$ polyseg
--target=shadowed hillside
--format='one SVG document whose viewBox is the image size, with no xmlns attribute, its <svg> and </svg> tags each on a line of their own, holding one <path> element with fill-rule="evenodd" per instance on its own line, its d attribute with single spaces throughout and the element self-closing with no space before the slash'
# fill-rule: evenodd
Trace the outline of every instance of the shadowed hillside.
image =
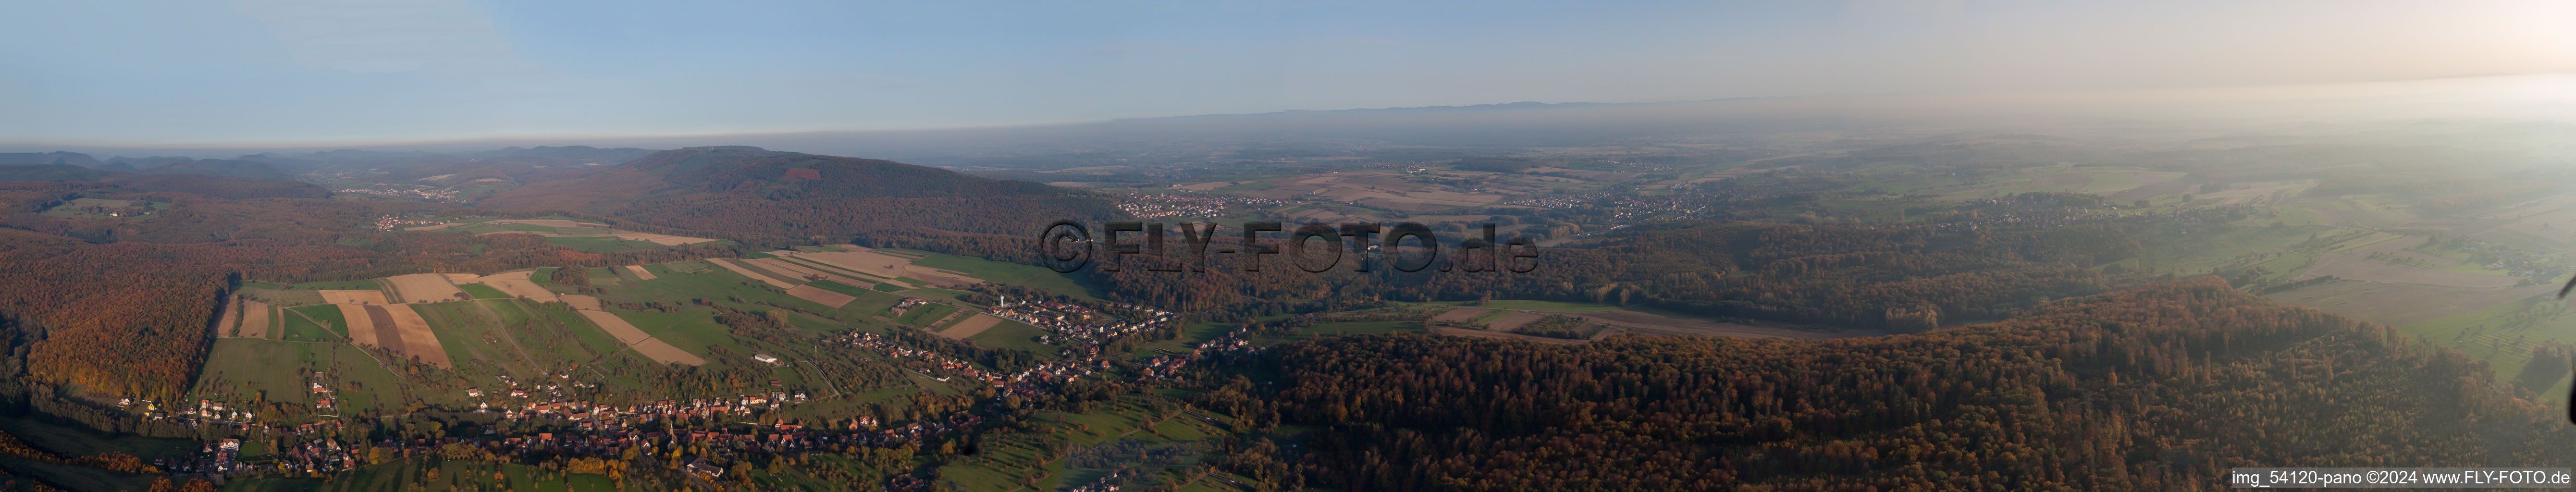
<svg viewBox="0 0 2576 492">
<path fill-rule="evenodd" d="M 2576 434 L 2549 405 L 2493 380 L 2486 364 L 2372 324 L 2311 309 L 2274 304 L 2209 277 L 2051 303 L 2006 322 L 1898 336 L 1829 340 L 1618 337 L 1589 345 L 1567 346 L 1414 335 L 1352 337 L 1289 345 L 1261 357 L 1261 372 L 1279 374 L 1269 392 L 1240 381 L 1201 400 L 1202 405 L 1331 429 L 1311 437 L 1300 469 L 1308 483 L 1351 490 L 1712 490 L 1756 487 L 1777 490 L 2118 490 L 2223 489 L 2223 469 L 2240 466 L 2342 466 L 2351 463 L 2441 463 L 2447 466 L 2543 466 L 2576 452 Z M 1285 475 L 1290 466 L 1249 459 L 1234 463 L 1239 471 Z"/>
<path fill-rule="evenodd" d="M 575 178 L 535 182 L 488 198 L 477 204 L 486 208 L 529 210 L 571 210 L 674 227 L 800 238 L 819 236 L 839 238 L 865 233 L 920 228 L 973 233 L 1034 234 L 1034 228 L 1057 218 L 1098 218 L 1116 213 L 1107 201 L 1092 194 L 1035 183 L 986 179 L 934 168 L 885 161 L 771 151 L 735 146 L 669 150 Z"/>
</svg>

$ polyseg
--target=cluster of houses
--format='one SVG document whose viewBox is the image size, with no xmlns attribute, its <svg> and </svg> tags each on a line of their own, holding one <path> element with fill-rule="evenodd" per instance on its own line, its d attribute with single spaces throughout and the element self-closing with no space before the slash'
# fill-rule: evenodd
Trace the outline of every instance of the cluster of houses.
<svg viewBox="0 0 2576 492">
<path fill-rule="evenodd" d="M 1259 208 L 1286 204 L 1281 200 L 1212 195 L 1182 195 L 1151 193 L 1140 193 L 1127 196 L 1125 201 L 1115 206 L 1138 218 L 1189 217 L 1220 217 L 1226 215 L 1225 210 L 1230 206 L 1238 205 Z"/>
<path fill-rule="evenodd" d="M 374 221 L 372 225 L 377 231 L 391 231 L 399 228 L 418 225 L 434 225 L 443 223 L 436 221 L 405 219 L 392 216 L 383 216 Z"/>
<path fill-rule="evenodd" d="M 193 407 L 182 405 L 167 412 L 162 411 L 158 403 L 151 400 L 140 400 L 125 398 L 119 400 L 118 406 L 130 408 L 140 404 L 140 414 L 151 421 L 168 421 L 194 427 L 210 425 L 234 429 L 258 429 L 265 430 L 268 426 L 251 423 L 257 414 L 250 408 L 236 408 L 224 402 L 202 399 L 198 400 Z"/>
<path fill-rule="evenodd" d="M 1110 308 L 1132 311 L 1138 315 L 1133 320 L 1099 316 L 1093 309 L 1078 305 L 1051 301 L 1013 303 L 1004 297 L 989 310 L 990 314 L 1045 329 L 1053 333 L 1040 339 L 1040 343 L 1063 346 L 1104 344 L 1121 336 L 1161 328 L 1172 320 L 1174 314 L 1167 310 L 1138 304 L 1110 304 Z M 1102 324 L 1089 324 L 1095 319 L 1106 322 Z"/>
<path fill-rule="evenodd" d="M 434 189 L 425 187 L 408 189 L 387 187 L 388 188 L 364 188 L 342 189 L 336 191 L 342 193 L 352 193 L 436 200 L 453 200 L 460 191 L 453 189 Z"/>
<path fill-rule="evenodd" d="M 172 474 L 186 475 L 219 476 L 250 471 L 251 467 L 241 462 L 238 456 L 242 444 L 239 439 L 228 439 L 204 442 L 202 448 L 196 457 L 178 460 L 156 459 L 152 461 L 154 466 Z"/>
</svg>

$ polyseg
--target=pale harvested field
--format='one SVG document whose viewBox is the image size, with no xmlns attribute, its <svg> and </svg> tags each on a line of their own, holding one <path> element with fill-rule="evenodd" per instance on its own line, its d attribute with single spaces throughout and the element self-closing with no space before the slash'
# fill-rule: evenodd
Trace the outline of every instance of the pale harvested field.
<svg viewBox="0 0 2576 492">
<path fill-rule="evenodd" d="M 1676 318 L 1628 310 L 1615 310 L 1595 313 L 1567 314 L 1605 324 L 1614 329 L 1623 329 L 1629 332 L 1646 334 L 1707 336 L 1749 338 L 1784 338 L 1817 339 L 1880 335 L 1878 332 L 1857 330 L 1837 332 L 1823 332 Z"/>
<path fill-rule="evenodd" d="M 631 232 L 620 232 L 613 235 L 621 239 L 644 241 L 666 246 L 682 245 L 716 241 L 716 239 L 700 238 L 659 234 Z"/>
<path fill-rule="evenodd" d="M 1492 322 L 1487 325 L 1487 329 L 1495 331 L 1502 331 L 1507 332 L 1514 331 L 1525 325 L 1544 319 L 1550 315 L 1526 311 L 1516 311 Z"/>
<path fill-rule="evenodd" d="M 478 275 L 463 273 L 447 273 L 439 275 L 443 276 L 452 284 L 478 283 L 482 277 Z"/>
<path fill-rule="evenodd" d="M 452 364 L 440 341 L 435 336 L 427 322 L 408 305 L 368 306 L 370 312 L 382 310 L 388 317 L 379 321 L 379 325 L 389 321 L 401 339 L 399 353 L 415 360 L 445 368 L 452 368 Z"/>
<path fill-rule="evenodd" d="M 735 273 L 784 289 L 794 288 L 797 284 L 766 275 L 733 263 L 726 259 L 707 259 L 706 261 L 727 269 Z"/>
<path fill-rule="evenodd" d="M 218 323 L 213 331 L 216 337 L 237 337 L 238 319 L 241 315 L 241 300 L 237 297 L 228 297 L 226 303 L 222 305 L 216 318 Z"/>
<path fill-rule="evenodd" d="M 597 310 L 602 309 L 600 300 L 593 296 L 564 294 L 559 296 L 559 299 L 572 307 L 576 309 Z"/>
<path fill-rule="evenodd" d="M 611 313 L 601 311 L 584 309 L 577 312 L 628 346 L 649 358 L 661 363 L 677 363 L 691 365 L 700 365 L 704 363 L 704 359 L 649 336 L 645 333 Z"/>
<path fill-rule="evenodd" d="M 433 225 L 409 227 L 405 228 L 406 231 L 432 231 L 444 229 L 461 225 L 456 223 L 445 223 Z"/>
<path fill-rule="evenodd" d="M 978 334 L 998 325 L 1003 319 L 988 314 L 976 313 L 971 317 L 959 322 L 947 329 L 937 333 L 937 335 L 952 339 L 964 339 Z"/>
<path fill-rule="evenodd" d="M 801 285 L 787 290 L 786 293 L 804 300 L 812 301 L 836 309 L 855 300 L 855 297 L 808 285 Z"/>
<path fill-rule="evenodd" d="M 640 265 L 630 265 L 625 267 L 627 269 L 641 280 L 655 280 L 657 277 L 647 269 Z"/>
<path fill-rule="evenodd" d="M 604 228 L 609 227 L 603 224 L 583 223 L 569 220 L 551 219 L 506 219 L 504 220 L 495 220 L 484 222 L 488 224 L 524 224 L 551 227 L 575 227 Z"/>
<path fill-rule="evenodd" d="M 1433 317 L 1429 321 L 1437 322 L 1456 323 L 1474 319 L 1492 311 L 1492 309 L 1478 308 L 1457 308 Z"/>
<path fill-rule="evenodd" d="M 2501 288 L 2467 288 L 2350 281 L 2346 280 L 2264 296 L 2274 301 L 2320 309 L 2381 324 L 2403 326 L 2465 313 L 2499 304 L 2551 293 L 2558 287 L 2548 284 Z"/>
<path fill-rule="evenodd" d="M 272 307 L 268 304 L 252 301 L 244 301 L 240 308 L 242 317 L 238 325 L 240 331 L 237 336 L 248 338 L 269 338 L 277 331 L 272 329 L 277 320 L 272 315 Z"/>
<path fill-rule="evenodd" d="M 905 269 L 907 276 L 928 282 L 936 286 L 953 288 L 969 286 L 983 282 L 982 280 L 966 276 L 960 273 L 906 264 Z"/>
<path fill-rule="evenodd" d="M 682 364 L 694 366 L 705 364 L 704 359 L 657 339 L 648 339 L 629 347 L 657 362 Z"/>
<path fill-rule="evenodd" d="M 616 338 L 623 344 L 633 345 L 651 336 L 611 313 L 598 310 L 583 309 L 577 312 Z"/>
<path fill-rule="evenodd" d="M 318 291 L 326 303 L 333 304 L 385 304 L 389 303 L 383 292 L 371 290 L 322 290 Z"/>
<path fill-rule="evenodd" d="M 851 251 L 847 252 L 824 252 L 799 255 L 800 259 L 812 260 L 861 273 L 891 278 L 904 275 L 904 267 L 910 264 L 913 259 L 869 251 Z"/>
<path fill-rule="evenodd" d="M 1445 328 L 1431 327 L 1432 333 L 1442 335 L 1513 339 L 1518 339 L 1541 343 L 1565 345 L 1582 344 L 1587 343 L 1591 340 L 1578 340 L 1543 337 L 1513 333 L 1507 333 L 1467 329 Z"/>
<path fill-rule="evenodd" d="M 782 262 L 814 270 L 835 277 L 834 280 L 850 285 L 863 286 L 887 280 L 879 277 L 857 273 L 809 258 L 800 258 L 796 259 L 780 259 Z"/>
<path fill-rule="evenodd" d="M 282 330 L 278 330 L 278 309 L 271 307 L 261 301 L 242 301 L 242 337 L 281 337 Z"/>
<path fill-rule="evenodd" d="M 530 281 L 533 271 L 519 271 L 502 273 L 479 277 L 478 282 L 494 288 L 512 296 L 542 301 L 557 301 L 557 295 Z"/>
<path fill-rule="evenodd" d="M 2301 273 L 2300 280 L 2330 275 L 2344 279 L 2371 282 L 2419 284 L 2455 287 L 2482 288 L 2497 288 L 2513 286 L 2523 280 L 2518 277 L 2437 270 L 2368 258 L 2366 254 L 2342 252 L 2323 253 L 2314 265 Z"/>
<path fill-rule="evenodd" d="M 444 274 L 424 273 L 394 276 L 386 278 L 386 283 L 391 285 L 395 300 L 407 303 L 414 302 L 438 302 L 467 299 L 465 293 L 450 283 Z"/>
<path fill-rule="evenodd" d="M 374 316 L 367 310 L 365 305 L 349 304 L 336 304 L 342 315 L 344 320 L 350 325 L 345 328 L 352 342 L 359 345 L 374 346 L 381 346 L 379 335 L 372 321 Z"/>
</svg>

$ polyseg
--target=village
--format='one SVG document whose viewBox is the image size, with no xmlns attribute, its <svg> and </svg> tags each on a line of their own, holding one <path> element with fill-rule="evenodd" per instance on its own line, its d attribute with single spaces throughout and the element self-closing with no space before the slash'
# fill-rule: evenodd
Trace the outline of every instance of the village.
<svg viewBox="0 0 2576 492">
<path fill-rule="evenodd" d="M 497 388 L 464 388 L 466 398 L 482 400 L 463 412 L 497 416 L 498 422 L 466 431 L 464 436 L 377 442 L 371 446 L 395 453 L 431 451 L 460 443 L 503 456 L 546 455 L 616 456 L 631 450 L 697 449 L 707 453 L 786 452 L 846 446 L 893 446 L 930 439 L 985 422 L 985 417 L 966 411 L 882 428 L 876 416 L 860 416 L 820 424 L 794 419 L 761 418 L 786 406 L 818 401 L 805 390 L 793 389 L 723 398 L 671 399 L 633 405 L 608 405 L 568 397 L 566 388 L 592 387 L 565 372 L 548 375 L 561 381 L 534 384 L 496 375 Z M 914 369 L 925 377 L 945 382 L 961 376 L 996 388 L 995 398 L 1044 395 L 1056 384 L 1114 369 L 1117 364 L 1102 355 L 1102 346 L 1123 336 L 1166 327 L 1175 317 L 1169 310 L 1139 304 L 1109 303 L 1094 307 L 1056 301 L 1012 302 L 1005 298 L 987 312 L 1052 331 L 1040 341 L 1065 347 L 1065 359 L 1035 364 L 1006 374 L 988 370 L 938 352 L 907 346 L 875 333 L 857 331 L 824 340 L 828 344 L 866 350 L 875 356 L 927 362 L 931 370 Z M 200 454 L 185 460 L 155 460 L 154 464 L 179 473 L 212 478 L 262 473 L 329 474 L 368 465 L 369 446 L 345 446 L 335 439 L 315 438 L 284 446 L 258 461 L 242 461 L 242 439 L 227 438 L 205 442 Z M 212 425 L 253 435 L 320 436 L 348 429 L 346 420 L 327 414 L 328 419 L 281 429 L 256 423 L 257 414 L 219 401 L 199 400 L 194 406 L 165 413 L 154 402 L 127 400 L 149 418 L 199 426 Z M 1239 350 L 1249 343 L 1238 330 L 1186 355 L 1157 356 L 1137 362 L 1137 381 L 1168 379 L 1208 350 Z M 334 409 L 332 389 L 318 381 L 311 384 L 317 411 Z M 725 472 L 691 456 L 689 471 L 710 481 Z M 555 430 L 509 435 L 509 423 L 528 423 L 530 428 Z M 930 301 L 909 297 L 894 309 L 911 309 Z M 781 364 L 777 357 L 753 355 L 755 362 Z M 693 429 L 692 422 L 708 424 L 716 429 Z"/>
</svg>

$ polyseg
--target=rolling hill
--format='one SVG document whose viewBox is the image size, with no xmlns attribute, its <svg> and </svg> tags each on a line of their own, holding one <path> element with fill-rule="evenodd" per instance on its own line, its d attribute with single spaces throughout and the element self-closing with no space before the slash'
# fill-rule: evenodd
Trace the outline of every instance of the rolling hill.
<svg viewBox="0 0 2576 492">
<path fill-rule="evenodd" d="M 728 146 L 666 150 L 614 166 L 604 166 L 566 178 L 531 182 L 480 201 L 479 207 L 510 210 L 562 210 L 620 218 L 672 227 L 798 238 L 814 236 L 845 237 L 875 232 L 925 229 L 965 233 L 1024 234 L 1058 218 L 1093 219 L 1117 215 L 1110 203 L 1097 195 L 1035 183 L 987 179 L 935 168 L 877 160 L 770 151 L 754 147 Z"/>
</svg>

